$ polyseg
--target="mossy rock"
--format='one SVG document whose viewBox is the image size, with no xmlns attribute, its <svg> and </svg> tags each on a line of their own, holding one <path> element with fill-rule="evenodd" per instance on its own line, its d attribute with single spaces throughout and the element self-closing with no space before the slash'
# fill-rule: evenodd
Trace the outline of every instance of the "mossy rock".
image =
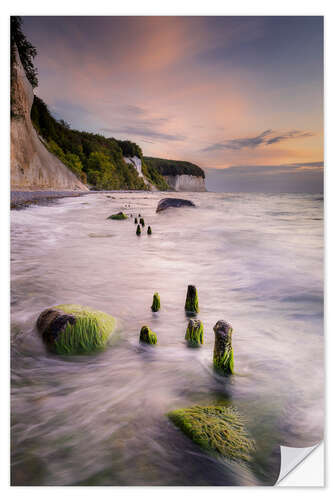
<svg viewBox="0 0 333 500">
<path fill-rule="evenodd" d="M 158 293 L 156 291 L 153 296 L 153 300 L 152 304 L 151 309 L 153 312 L 158 312 L 160 308 L 160 297 Z"/>
<path fill-rule="evenodd" d="M 152 235 L 152 231 L 151 226 L 148 226 L 147 233 L 148 235 Z"/>
<path fill-rule="evenodd" d="M 141 234 L 141 230 L 140 225 L 137 225 L 136 234 L 138 236 L 142 235 Z"/>
<path fill-rule="evenodd" d="M 255 442 L 249 437 L 242 418 L 236 409 L 232 407 L 214 406 L 194 406 L 192 407 L 175 410 L 168 413 L 168 416 L 174 424 L 196 443 L 206 450 L 211 452 L 218 453 L 231 460 L 240 461 L 252 461 L 252 454 L 255 449 Z"/>
<path fill-rule="evenodd" d="M 50 349 L 58 354 L 79 354 L 101 350 L 105 347 L 111 335 L 115 331 L 116 321 L 111 315 L 85 307 L 78 305 L 63 304 L 47 309 L 41 313 L 37 321 L 37 328 L 42 335 L 44 340 Z"/>
<path fill-rule="evenodd" d="M 107 218 L 107 219 L 118 220 L 123 220 L 128 219 L 128 216 L 122 212 L 119 212 L 119 213 L 111 215 L 108 217 Z"/>
<path fill-rule="evenodd" d="M 140 342 L 143 342 L 149 344 L 155 345 L 157 342 L 157 337 L 156 333 L 151 330 L 148 326 L 144 326 L 141 328 L 140 335 Z"/>
<path fill-rule="evenodd" d="M 196 319 L 190 319 L 188 325 L 185 336 L 185 339 L 190 347 L 199 347 L 201 343 L 202 344 L 204 343 L 203 338 L 204 335 L 203 324 L 200 320 Z"/>
</svg>

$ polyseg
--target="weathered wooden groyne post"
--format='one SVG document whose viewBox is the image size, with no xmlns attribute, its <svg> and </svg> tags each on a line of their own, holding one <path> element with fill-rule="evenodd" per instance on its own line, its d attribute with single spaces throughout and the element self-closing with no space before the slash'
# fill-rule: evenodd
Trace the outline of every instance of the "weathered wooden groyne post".
<svg viewBox="0 0 333 500">
<path fill-rule="evenodd" d="M 192 347 L 199 347 L 201 343 L 202 345 L 203 343 L 203 334 L 204 336 L 203 326 L 202 322 L 198 319 L 190 319 L 187 328 L 185 336 L 185 340 L 187 340 L 188 345 Z"/>
<path fill-rule="evenodd" d="M 199 308 L 198 295 L 196 287 L 193 285 L 188 285 L 186 300 L 185 305 L 185 311 L 188 312 L 197 313 L 199 312 Z"/>
<path fill-rule="evenodd" d="M 231 375 L 234 371 L 234 361 L 232 343 L 232 338 L 233 328 L 228 322 L 223 320 L 218 320 L 213 329 L 215 334 L 215 341 L 213 359 L 214 368 L 219 372 L 225 375 Z"/>
<path fill-rule="evenodd" d="M 153 296 L 153 300 L 151 308 L 152 311 L 155 312 L 159 311 L 160 307 L 160 297 L 158 293 L 156 291 Z"/>
</svg>

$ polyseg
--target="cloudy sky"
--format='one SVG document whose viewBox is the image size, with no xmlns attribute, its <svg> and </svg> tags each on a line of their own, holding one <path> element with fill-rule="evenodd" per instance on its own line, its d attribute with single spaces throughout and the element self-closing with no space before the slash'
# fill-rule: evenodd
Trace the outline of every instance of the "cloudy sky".
<svg viewBox="0 0 333 500">
<path fill-rule="evenodd" d="M 135 141 L 142 147 L 145 155 L 191 161 L 205 169 L 208 189 L 219 191 L 300 191 L 317 192 L 322 190 L 323 164 L 323 22 L 321 17 L 45 17 L 23 17 L 25 34 L 38 50 L 36 62 L 39 72 L 39 86 L 36 92 L 49 106 L 55 117 L 64 119 L 74 128 Z"/>
</svg>

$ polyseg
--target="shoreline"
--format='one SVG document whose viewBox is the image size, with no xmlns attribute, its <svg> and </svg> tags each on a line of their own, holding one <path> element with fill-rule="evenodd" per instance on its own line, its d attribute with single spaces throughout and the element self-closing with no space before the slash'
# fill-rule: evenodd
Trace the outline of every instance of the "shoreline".
<svg viewBox="0 0 333 500">
<path fill-rule="evenodd" d="M 39 191 L 20 191 L 12 190 L 10 193 L 10 209 L 19 209 L 27 207 L 31 205 L 39 205 L 48 204 L 57 199 L 68 197 L 76 197 L 84 195 L 90 193 L 83 191 L 53 191 L 49 190 Z"/>
<path fill-rule="evenodd" d="M 83 191 L 61 191 L 45 190 L 27 191 L 11 190 L 10 195 L 10 209 L 21 209 L 33 205 L 47 205 L 58 199 L 69 197 L 78 197 L 91 194 L 106 193 L 120 194 L 123 193 L 151 193 L 153 192 L 142 190 L 123 190 Z"/>
</svg>

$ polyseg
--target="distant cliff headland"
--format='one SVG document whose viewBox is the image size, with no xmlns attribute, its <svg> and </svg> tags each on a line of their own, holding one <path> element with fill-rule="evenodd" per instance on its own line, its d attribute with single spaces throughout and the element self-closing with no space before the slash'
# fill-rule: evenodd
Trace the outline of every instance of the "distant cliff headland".
<svg viewBox="0 0 333 500">
<path fill-rule="evenodd" d="M 23 35 L 20 17 L 11 17 L 11 190 L 80 190 L 85 191 L 89 189 L 104 190 L 164 190 L 187 191 L 205 191 L 204 173 L 201 168 L 188 162 L 168 160 L 143 156 L 141 148 L 131 141 L 123 141 L 96 134 L 74 130 L 64 121 L 55 119 L 44 102 L 34 94 L 33 89 L 38 85 L 37 70 L 32 63 L 37 51 Z"/>
<path fill-rule="evenodd" d="M 206 191 L 205 182 L 205 173 L 200 167 L 192 163 L 185 161 L 180 161 L 157 158 L 149 157 L 144 157 L 144 161 L 149 168 L 156 169 L 165 179 L 170 187 L 176 191 Z"/>
</svg>

